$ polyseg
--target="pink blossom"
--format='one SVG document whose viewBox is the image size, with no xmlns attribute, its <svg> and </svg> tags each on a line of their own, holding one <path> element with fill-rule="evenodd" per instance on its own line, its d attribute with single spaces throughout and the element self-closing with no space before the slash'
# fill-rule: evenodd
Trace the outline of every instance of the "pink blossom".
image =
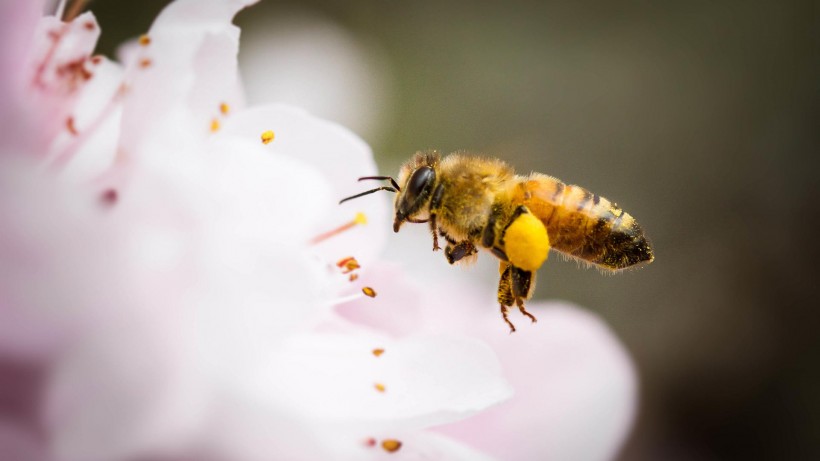
<svg viewBox="0 0 820 461">
<path fill-rule="evenodd" d="M 388 453 L 368 441 L 401 440 L 400 458 L 427 452 L 469 458 L 474 451 L 424 428 L 467 417 L 509 397 L 510 390 L 489 347 L 473 339 L 442 335 L 397 339 L 347 323 L 332 313 L 349 281 L 333 263 L 353 253 L 365 265 L 374 261 L 386 237 L 387 213 L 384 201 L 360 205 L 370 224 L 318 242 L 314 237 L 354 218 L 334 202 L 357 187 L 347 179 L 376 170 L 368 146 L 346 129 L 287 106 L 244 107 L 236 70 L 239 30 L 229 23 L 234 13 L 251 2 L 220 0 L 180 0 L 165 9 L 144 37 L 124 51 L 123 64 L 90 55 L 100 29 L 90 12 L 65 23 L 54 17 L 16 23 L 12 35 L 26 42 L 28 53 L 4 53 L 4 69 L 24 69 L 1 90 L 12 97 L 4 106 L 4 143 L 0 160 L 0 362 L 3 372 L 0 453 L 39 459 L 76 460 L 190 457 L 213 459 L 362 459 Z M 35 19 L 39 6 L 20 0 L 10 12 Z M 449 363 L 462 363 L 459 374 L 450 372 Z M 261 141 L 266 131 L 274 131 L 271 143 Z M 383 356 L 374 356 L 373 348 L 385 348 Z"/>
<path fill-rule="evenodd" d="M 492 304 L 492 288 L 463 278 L 413 272 L 378 261 L 390 228 L 386 196 L 336 206 L 337 200 L 359 190 L 353 178 L 377 172 L 368 146 L 347 129 L 286 105 L 245 106 L 236 65 L 240 31 L 229 22 L 250 0 L 177 0 L 163 11 L 143 38 L 122 48 L 120 63 L 92 55 L 100 27 L 90 11 L 66 23 L 53 16 L 40 17 L 40 3 L 23 0 L 4 3 L 0 12 L 13 19 L 0 41 L 0 121 L 0 352 L 0 458 L 67 460 L 157 459 L 470 459 L 605 459 L 617 453 L 634 413 L 634 377 L 628 357 L 601 321 L 570 306 L 543 307 L 539 328 L 509 337 Z M 328 238 L 316 238 L 349 221 L 362 212 L 369 222 Z M 362 266 L 353 282 L 335 263 L 353 254 Z M 366 283 L 380 292 L 374 300 L 358 294 Z"/>
</svg>

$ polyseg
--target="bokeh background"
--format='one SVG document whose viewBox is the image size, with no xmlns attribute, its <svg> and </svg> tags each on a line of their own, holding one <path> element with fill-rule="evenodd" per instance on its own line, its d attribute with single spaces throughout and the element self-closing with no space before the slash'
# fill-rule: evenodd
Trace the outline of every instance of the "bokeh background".
<svg viewBox="0 0 820 461">
<path fill-rule="evenodd" d="M 402 161 L 418 149 L 466 150 L 505 158 L 521 172 L 542 171 L 585 187 L 619 203 L 642 223 L 656 247 L 657 260 L 649 267 L 610 277 L 553 258 L 539 273 L 538 298 L 571 300 L 601 315 L 623 341 L 637 364 L 641 379 L 641 407 L 636 426 L 620 457 L 625 460 L 744 459 L 820 459 L 820 349 L 817 293 L 820 216 L 820 92 L 820 10 L 814 1 L 543 2 L 518 0 L 513 2 L 332 0 L 266 1 L 237 16 L 244 33 L 240 57 L 250 102 L 287 101 L 349 126 L 371 144 L 382 172 L 394 175 Z M 117 45 L 144 32 L 166 1 L 95 0 L 90 3 L 103 28 L 100 51 L 114 57 Z"/>
</svg>

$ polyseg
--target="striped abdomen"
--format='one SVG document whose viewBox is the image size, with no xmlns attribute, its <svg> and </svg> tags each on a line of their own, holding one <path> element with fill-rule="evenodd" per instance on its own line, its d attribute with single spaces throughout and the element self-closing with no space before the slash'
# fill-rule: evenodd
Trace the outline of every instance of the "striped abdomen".
<svg viewBox="0 0 820 461">
<path fill-rule="evenodd" d="M 515 192 L 514 201 L 525 205 L 533 214 L 541 219 L 547 229 L 551 245 L 554 249 L 608 269 L 616 270 L 642 263 L 651 262 L 654 258 L 652 248 L 646 239 L 640 226 L 630 215 L 608 200 L 577 186 L 565 184 L 557 179 L 542 174 L 533 174 L 527 177 L 521 177 Z"/>
</svg>

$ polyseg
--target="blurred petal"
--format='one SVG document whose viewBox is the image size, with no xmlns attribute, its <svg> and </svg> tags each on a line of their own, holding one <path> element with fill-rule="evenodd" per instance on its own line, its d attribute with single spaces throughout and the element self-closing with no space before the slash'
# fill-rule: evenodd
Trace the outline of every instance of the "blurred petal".
<svg viewBox="0 0 820 461">
<path fill-rule="evenodd" d="M 271 359 L 270 378 L 262 377 L 246 382 L 273 396 L 287 396 L 286 403 L 303 414 L 321 421 L 342 422 L 347 429 L 372 427 L 374 422 L 384 430 L 401 430 L 416 429 L 463 418 L 506 399 L 510 396 L 510 390 L 500 373 L 500 368 L 491 351 L 481 342 L 465 338 L 425 336 L 415 336 L 395 341 L 363 333 L 356 335 L 337 336 L 329 334 L 296 337 L 276 356 Z M 384 353 L 378 357 L 372 352 L 377 348 L 384 348 Z M 273 379 L 278 375 L 288 376 L 287 380 Z M 377 389 L 376 384 L 384 385 L 384 389 Z M 448 376 L 446 381 L 439 380 L 443 376 Z"/>
<path fill-rule="evenodd" d="M 488 336 L 516 392 L 513 399 L 468 420 L 441 428 L 441 432 L 469 441 L 477 447 L 504 459 L 515 460 L 543 459 L 560 460 L 605 460 L 614 458 L 625 440 L 634 419 L 637 403 L 637 378 L 629 356 L 606 325 L 595 316 L 569 305 L 552 303 L 531 303 L 529 310 L 537 315 L 539 322 L 532 328 L 510 335 L 506 333 Z M 499 319 L 482 319 L 485 327 L 499 329 Z"/>
</svg>

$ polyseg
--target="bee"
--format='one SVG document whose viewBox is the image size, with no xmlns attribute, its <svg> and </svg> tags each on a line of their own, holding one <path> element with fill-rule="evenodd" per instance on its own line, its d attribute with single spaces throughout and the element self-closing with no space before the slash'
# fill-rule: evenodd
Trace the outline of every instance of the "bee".
<svg viewBox="0 0 820 461">
<path fill-rule="evenodd" d="M 538 172 L 524 176 L 515 174 L 514 169 L 500 159 L 474 157 L 461 152 L 453 153 L 442 158 L 437 151 L 423 151 L 417 153 L 401 167 L 397 180 L 389 176 L 367 176 L 358 180 L 388 180 L 390 185 L 375 188 L 343 199 L 340 203 L 379 191 L 396 192 L 393 231 L 398 232 L 404 223 L 427 223 L 432 234 L 433 251 L 441 250 L 439 236 L 445 240 L 444 256 L 450 264 L 468 261 L 482 249 L 499 259 L 500 277 L 497 294 L 502 317 L 513 333 L 516 328 L 508 317 L 508 308 L 514 305 L 534 323 L 537 319 L 525 309 L 525 300 L 530 299 L 534 291 L 537 271 L 547 258 L 550 248 L 570 257 L 611 272 L 652 262 L 654 258 L 652 247 L 635 219 L 614 203 L 579 186 L 568 185 L 553 177 Z"/>
</svg>

